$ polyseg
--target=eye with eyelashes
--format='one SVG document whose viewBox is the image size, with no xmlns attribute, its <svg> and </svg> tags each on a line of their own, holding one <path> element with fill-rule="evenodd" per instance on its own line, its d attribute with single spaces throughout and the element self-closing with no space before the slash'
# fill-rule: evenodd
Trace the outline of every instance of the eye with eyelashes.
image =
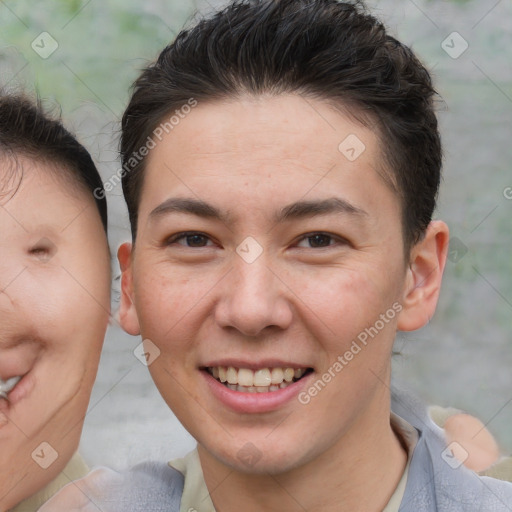
<svg viewBox="0 0 512 512">
<path fill-rule="evenodd" d="M 179 243 L 180 240 L 184 240 L 188 242 L 195 238 L 195 242 L 198 242 L 198 239 L 203 239 L 201 240 L 206 242 L 211 241 L 209 236 L 201 232 L 188 231 L 186 232 L 178 233 L 166 239 L 165 244 L 167 246 L 176 244 L 184 246 L 188 248 L 194 248 L 205 247 L 205 245 L 188 245 Z"/>
<path fill-rule="evenodd" d="M 48 254 L 48 249 L 40 247 L 38 247 L 31 249 L 29 252 L 29 254 L 37 257 L 41 257 Z"/>
<path fill-rule="evenodd" d="M 299 244 L 300 243 L 304 241 L 308 241 L 312 246 L 308 248 L 321 248 L 330 247 L 336 245 L 346 245 L 348 242 L 341 237 L 334 235 L 330 233 L 322 232 L 313 232 L 302 236 L 299 240 Z M 325 242 L 329 242 L 326 245 Z"/>
<path fill-rule="evenodd" d="M 57 247 L 52 241 L 45 237 L 41 239 L 35 244 L 29 248 L 28 253 L 30 255 L 41 261 L 46 262 L 50 260 L 54 256 L 57 251 Z"/>
</svg>

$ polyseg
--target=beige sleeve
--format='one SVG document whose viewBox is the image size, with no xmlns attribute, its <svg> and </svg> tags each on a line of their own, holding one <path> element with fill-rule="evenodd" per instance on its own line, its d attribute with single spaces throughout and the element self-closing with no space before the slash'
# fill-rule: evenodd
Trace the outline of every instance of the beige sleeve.
<svg viewBox="0 0 512 512">
<path fill-rule="evenodd" d="M 428 413 L 430 417 L 439 427 L 443 428 L 446 421 L 450 416 L 463 413 L 464 411 L 451 407 L 444 407 L 433 405 L 428 407 Z"/>
<path fill-rule="evenodd" d="M 35 512 L 43 504 L 59 491 L 63 487 L 70 483 L 70 481 L 81 478 L 87 474 L 89 469 L 78 453 L 75 453 L 62 472 L 51 482 L 44 488 L 26 500 L 16 506 L 11 512 Z"/>
<path fill-rule="evenodd" d="M 479 473 L 480 476 L 487 476 L 501 480 L 508 481 L 512 482 L 512 456 L 508 456 L 501 459 L 496 463 L 486 470 Z"/>
</svg>

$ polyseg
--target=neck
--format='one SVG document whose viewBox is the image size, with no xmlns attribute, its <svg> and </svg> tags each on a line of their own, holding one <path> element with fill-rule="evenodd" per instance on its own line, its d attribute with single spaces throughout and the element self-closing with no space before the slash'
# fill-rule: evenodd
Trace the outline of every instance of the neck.
<svg viewBox="0 0 512 512">
<path fill-rule="evenodd" d="M 312 511 L 333 512 L 360 510 L 379 512 L 385 507 L 396 488 L 406 466 L 407 454 L 390 425 L 390 406 L 389 391 L 381 390 L 374 399 L 364 415 L 357 419 L 346 433 L 318 457 L 285 473 L 275 474 L 251 474 L 243 473 L 225 465 L 199 445 L 198 450 L 205 480 L 217 512 L 234 512 L 240 510 L 240 503 L 244 504 L 243 509 L 247 512 L 259 512 L 263 509 L 269 512 L 286 510 L 292 512 Z"/>
</svg>

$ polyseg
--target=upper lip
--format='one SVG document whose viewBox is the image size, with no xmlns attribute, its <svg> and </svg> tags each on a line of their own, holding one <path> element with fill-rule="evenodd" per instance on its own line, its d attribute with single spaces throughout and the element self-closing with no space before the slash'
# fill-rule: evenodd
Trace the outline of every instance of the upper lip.
<svg viewBox="0 0 512 512">
<path fill-rule="evenodd" d="M 218 366 L 227 367 L 242 368 L 254 370 L 265 368 L 292 368 L 296 369 L 303 368 L 305 369 L 313 367 L 310 365 L 296 362 L 273 359 L 263 359 L 256 362 L 239 359 L 228 358 L 230 359 L 221 359 L 208 362 L 200 366 L 201 368 L 220 367 Z"/>
<path fill-rule="evenodd" d="M 32 337 L 25 337 L 23 338 L 15 338 L 8 340 L 0 340 L 0 377 L 4 382 L 15 377 L 22 377 L 32 369 L 40 355 L 42 344 Z"/>
</svg>

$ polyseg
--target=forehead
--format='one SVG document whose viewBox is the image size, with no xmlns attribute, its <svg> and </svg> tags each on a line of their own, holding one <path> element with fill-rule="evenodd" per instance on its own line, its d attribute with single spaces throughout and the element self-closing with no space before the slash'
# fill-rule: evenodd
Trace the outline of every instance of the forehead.
<svg viewBox="0 0 512 512">
<path fill-rule="evenodd" d="M 325 102 L 295 95 L 247 96 L 234 100 L 200 103 L 164 136 L 148 154 L 139 214 L 149 213 L 150 203 L 163 202 L 171 191 L 188 197 L 196 195 L 203 199 L 215 200 L 221 191 L 223 202 L 239 209 L 246 205 L 254 212 L 282 202 L 310 195 L 331 195 L 335 192 L 351 195 L 356 204 L 361 199 L 371 203 L 378 193 L 391 193 L 381 175 L 383 165 L 378 134 Z"/>
<path fill-rule="evenodd" d="M 0 223 L 3 229 L 8 229 L 10 225 L 17 230 L 27 232 L 38 226 L 52 226 L 57 232 L 62 231 L 72 222 L 81 229 L 95 227 L 94 202 L 79 184 L 73 182 L 70 171 L 64 168 L 58 168 L 59 163 L 51 165 L 36 161 L 24 156 L 17 156 L 15 160 L 2 158 L 0 162 Z"/>
</svg>

